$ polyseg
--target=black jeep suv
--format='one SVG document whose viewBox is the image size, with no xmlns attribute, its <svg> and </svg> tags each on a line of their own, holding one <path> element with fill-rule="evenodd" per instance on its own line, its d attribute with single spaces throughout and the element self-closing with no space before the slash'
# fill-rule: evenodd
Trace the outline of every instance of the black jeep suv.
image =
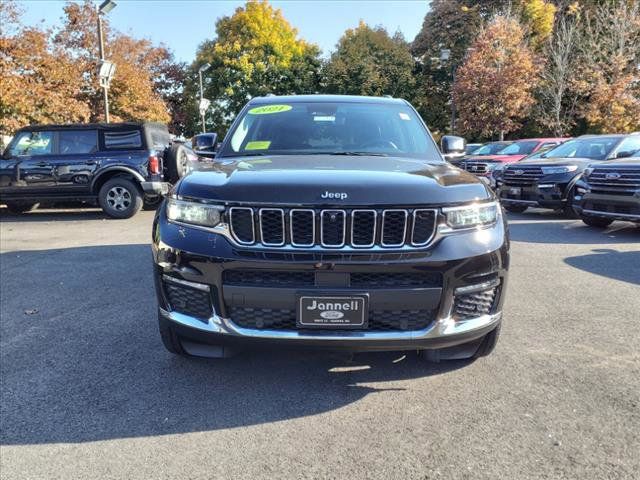
<svg viewBox="0 0 640 480">
<path fill-rule="evenodd" d="M 469 358 L 487 355 L 498 339 L 509 260 L 507 230 L 502 211 L 490 189 L 472 175 L 445 162 L 422 119 L 407 101 L 388 98 L 313 95 L 255 98 L 238 114 L 217 155 L 221 161 L 211 170 L 194 172 L 179 181 L 159 208 L 153 226 L 153 251 L 161 337 L 167 349 L 173 353 L 218 357 L 239 346 L 271 344 L 362 350 L 424 350 L 429 359 Z M 464 145 L 458 136 L 443 139 L 444 153 Z"/>
<path fill-rule="evenodd" d="M 11 212 L 19 213 L 31 210 L 40 202 L 80 201 L 97 202 L 109 216 L 116 218 L 128 218 L 134 215 L 145 203 L 150 206 L 159 203 L 161 196 L 169 190 L 168 180 L 177 180 L 181 175 L 186 160 L 186 148 L 180 144 L 171 145 L 169 133 L 166 126 L 158 123 L 112 123 L 108 124 L 44 125 L 26 127 L 18 130 L 0 160 L 0 203 L 5 203 Z"/>
<path fill-rule="evenodd" d="M 640 146 L 640 134 L 586 135 L 570 140 L 552 149 L 535 159 L 527 159 L 505 166 L 498 184 L 498 195 L 506 210 L 518 213 L 523 212 L 529 207 L 533 207 L 563 210 L 570 218 L 575 216 L 572 203 L 576 185 L 581 173 L 590 165 L 615 159 L 630 157 Z"/>
</svg>

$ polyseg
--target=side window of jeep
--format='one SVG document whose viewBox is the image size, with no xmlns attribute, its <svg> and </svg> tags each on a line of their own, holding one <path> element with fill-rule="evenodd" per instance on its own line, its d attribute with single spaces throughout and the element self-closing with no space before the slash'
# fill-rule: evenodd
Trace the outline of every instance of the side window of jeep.
<svg viewBox="0 0 640 480">
<path fill-rule="evenodd" d="M 142 136 L 140 130 L 120 130 L 116 131 L 106 131 L 103 133 L 104 137 L 104 146 L 106 150 L 125 150 L 142 148 Z"/>
</svg>

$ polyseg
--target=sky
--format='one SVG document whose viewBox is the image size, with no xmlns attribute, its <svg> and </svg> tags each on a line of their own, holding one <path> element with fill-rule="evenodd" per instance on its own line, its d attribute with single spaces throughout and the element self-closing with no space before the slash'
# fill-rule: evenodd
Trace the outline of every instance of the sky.
<svg viewBox="0 0 640 480">
<path fill-rule="evenodd" d="M 428 7 L 428 0 L 280 0 L 272 0 L 272 5 L 282 10 L 285 17 L 299 32 L 299 36 L 320 46 L 324 56 L 328 56 L 346 29 L 356 27 L 360 19 L 372 26 L 382 25 L 392 34 L 399 29 L 408 41 L 412 41 L 420 29 Z M 243 5 L 243 1 L 183 0 L 115 0 L 118 6 L 108 14 L 111 25 L 120 31 L 138 38 L 148 38 L 156 44 L 163 43 L 172 50 L 178 60 L 190 62 L 194 59 L 197 48 L 201 42 L 214 36 L 216 19 L 222 16 L 231 15 L 237 7 Z M 64 0 L 22 0 L 18 2 L 24 9 L 23 24 L 34 25 L 44 20 L 45 25 L 56 25 L 63 13 Z"/>
</svg>

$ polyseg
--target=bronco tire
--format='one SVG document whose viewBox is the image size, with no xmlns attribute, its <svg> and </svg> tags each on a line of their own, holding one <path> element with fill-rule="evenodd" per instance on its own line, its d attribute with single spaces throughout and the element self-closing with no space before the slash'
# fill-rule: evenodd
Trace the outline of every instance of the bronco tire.
<svg viewBox="0 0 640 480">
<path fill-rule="evenodd" d="M 101 188 L 98 195 L 98 201 L 104 212 L 112 218 L 123 219 L 129 218 L 136 214 L 143 206 L 143 199 L 142 194 L 138 186 L 132 181 L 124 177 L 116 177 L 107 181 Z"/>
</svg>

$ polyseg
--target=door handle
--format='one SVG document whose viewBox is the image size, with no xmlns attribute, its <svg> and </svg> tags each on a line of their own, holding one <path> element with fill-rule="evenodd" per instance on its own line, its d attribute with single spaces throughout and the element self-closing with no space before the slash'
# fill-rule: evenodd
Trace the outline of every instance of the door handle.
<svg viewBox="0 0 640 480">
<path fill-rule="evenodd" d="M 49 165 L 48 163 L 44 162 L 39 162 L 35 164 L 38 167 L 45 167 Z"/>
<path fill-rule="evenodd" d="M 85 161 L 84 163 L 87 165 L 95 165 L 99 162 L 95 161 Z"/>
</svg>

